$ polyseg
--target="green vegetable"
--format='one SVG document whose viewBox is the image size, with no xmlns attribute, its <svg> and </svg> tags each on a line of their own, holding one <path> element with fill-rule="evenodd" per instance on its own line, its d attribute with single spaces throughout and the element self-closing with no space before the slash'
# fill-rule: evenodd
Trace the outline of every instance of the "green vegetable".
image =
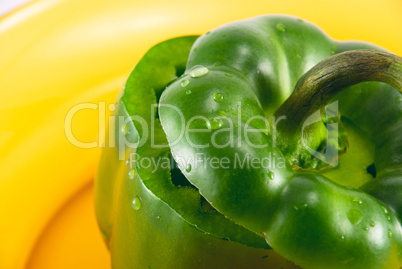
<svg viewBox="0 0 402 269">
<path fill-rule="evenodd" d="M 96 181 L 96 210 L 99 223 L 111 252 L 113 268 L 300 268 L 385 268 L 394 269 L 402 266 L 402 99 L 402 59 L 370 44 L 355 42 L 335 42 L 313 25 L 295 18 L 282 16 L 263 16 L 222 26 L 200 37 L 190 36 L 165 41 L 150 49 L 133 71 L 127 81 L 116 111 L 115 146 L 104 148 Z"/>
</svg>

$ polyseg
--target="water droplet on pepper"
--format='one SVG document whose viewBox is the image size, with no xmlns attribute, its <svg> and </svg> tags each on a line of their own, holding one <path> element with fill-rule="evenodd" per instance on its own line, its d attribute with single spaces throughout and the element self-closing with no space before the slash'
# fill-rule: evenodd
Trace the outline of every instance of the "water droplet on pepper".
<svg viewBox="0 0 402 269">
<path fill-rule="evenodd" d="M 214 118 L 209 120 L 208 120 L 206 124 L 208 129 L 218 129 L 222 127 L 223 125 L 223 121 L 219 118 Z"/>
<path fill-rule="evenodd" d="M 132 202 L 132 206 L 134 210 L 138 210 L 140 209 L 142 204 L 140 199 L 138 195 L 136 196 L 135 196 Z"/>
<path fill-rule="evenodd" d="M 129 171 L 128 175 L 130 179 L 134 179 L 135 175 L 135 170 L 133 169 Z"/>
<path fill-rule="evenodd" d="M 267 173 L 269 179 L 272 180 L 273 180 L 275 176 L 274 173 L 275 172 L 269 171 Z"/>
<path fill-rule="evenodd" d="M 347 216 L 351 224 L 355 225 L 361 222 L 363 215 L 361 211 L 355 209 L 351 209 L 347 214 Z"/>
<path fill-rule="evenodd" d="M 278 23 L 276 26 L 277 30 L 281 32 L 285 32 L 285 27 L 282 23 Z"/>
<path fill-rule="evenodd" d="M 207 74 L 209 71 L 206 67 L 199 65 L 197 65 L 193 67 L 190 72 L 190 77 L 195 78 L 201 77 Z"/>
<path fill-rule="evenodd" d="M 360 204 L 360 205 L 364 203 L 363 202 L 360 198 L 356 197 L 354 197 L 353 200 L 353 202 Z"/>
<path fill-rule="evenodd" d="M 122 134 L 125 135 L 128 133 L 128 129 L 127 124 L 124 124 L 121 129 Z"/>
<path fill-rule="evenodd" d="M 181 88 L 182 87 L 186 87 L 190 82 L 190 81 L 186 79 L 184 80 L 180 83 Z"/>
<path fill-rule="evenodd" d="M 224 97 L 223 96 L 221 93 L 214 93 L 213 96 L 214 101 L 219 102 L 217 103 L 221 103 L 222 102 Z"/>
</svg>

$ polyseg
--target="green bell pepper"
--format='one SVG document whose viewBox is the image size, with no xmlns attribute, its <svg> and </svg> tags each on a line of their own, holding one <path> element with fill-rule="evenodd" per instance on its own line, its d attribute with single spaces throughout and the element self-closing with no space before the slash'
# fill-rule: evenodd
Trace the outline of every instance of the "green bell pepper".
<svg viewBox="0 0 402 269">
<path fill-rule="evenodd" d="M 402 59 L 370 44 L 359 42 L 335 42 L 314 25 L 296 18 L 284 16 L 262 16 L 225 25 L 200 36 L 186 36 L 165 41 L 151 48 L 137 65 L 129 77 L 117 106 L 114 132 L 108 138 L 116 143 L 103 150 L 96 181 L 96 212 L 99 224 L 112 256 L 113 268 L 386 268 L 393 269 L 402 267 L 402 72 Z"/>
</svg>

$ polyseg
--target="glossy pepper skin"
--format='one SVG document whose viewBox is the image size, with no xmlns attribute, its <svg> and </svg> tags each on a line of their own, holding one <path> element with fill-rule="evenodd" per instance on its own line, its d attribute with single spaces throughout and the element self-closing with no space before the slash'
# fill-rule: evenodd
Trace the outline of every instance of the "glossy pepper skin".
<svg viewBox="0 0 402 269">
<path fill-rule="evenodd" d="M 321 170 L 323 163 L 307 156 L 305 151 L 286 131 L 275 133 L 264 124 L 282 109 L 300 78 L 311 68 L 321 61 L 335 54 L 356 49 L 379 49 L 369 44 L 354 42 L 335 42 L 310 23 L 295 18 L 282 16 L 263 16 L 222 26 L 200 37 L 185 37 L 169 40 L 153 47 L 137 65 L 128 79 L 116 113 L 123 118 L 115 129 L 116 148 L 108 148 L 103 152 L 96 184 L 96 207 L 98 220 L 112 254 L 113 268 L 230 268 L 300 268 L 384 268 L 400 268 L 402 259 L 401 208 L 402 176 L 402 132 L 401 93 L 392 86 L 376 82 L 368 82 L 349 87 L 331 100 L 340 106 L 337 123 L 348 125 L 340 140 L 325 139 L 328 123 L 323 119 L 306 132 L 307 144 L 317 150 L 327 141 L 327 149 L 334 147 L 344 154 L 336 168 Z M 347 159 L 347 138 L 351 147 L 364 138 L 362 150 L 370 145 L 374 148 L 374 156 L 363 156 L 367 165 L 373 163 L 375 177 L 359 188 L 355 188 L 362 173 L 343 170 L 342 158 Z M 205 156 L 210 159 L 225 160 L 231 165 L 245 159 L 270 159 L 271 165 L 257 167 L 234 165 L 227 169 L 217 169 L 210 165 L 199 165 L 194 156 Z M 177 169 L 156 162 L 172 158 L 179 164 Z M 120 149 L 129 142 L 135 144 L 122 154 Z M 339 182 L 343 180 L 344 186 L 334 182 L 325 176 Z M 134 156 L 128 164 L 123 160 Z M 353 139 L 349 133 L 358 134 Z M 183 131 L 183 123 L 189 126 Z"/>
</svg>

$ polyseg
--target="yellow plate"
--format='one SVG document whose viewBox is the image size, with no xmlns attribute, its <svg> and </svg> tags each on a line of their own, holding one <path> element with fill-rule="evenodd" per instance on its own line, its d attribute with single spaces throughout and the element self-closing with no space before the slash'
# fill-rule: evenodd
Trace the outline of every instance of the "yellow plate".
<svg viewBox="0 0 402 269">
<path fill-rule="evenodd" d="M 108 109 L 132 68 L 149 47 L 165 39 L 186 34 L 201 34 L 223 23 L 264 14 L 286 14 L 298 16 L 318 25 L 333 38 L 340 40 L 362 40 L 375 43 L 402 56 L 402 0 L 339 0 L 335 1 L 311 0 L 285 0 L 279 1 L 257 0 L 242 1 L 238 0 L 167 1 L 161 0 L 144 1 L 122 0 L 107 1 L 89 0 L 37 0 L 25 5 L 17 10 L 0 18 L 0 239 L 0 268 L 9 269 L 31 268 L 86 268 L 105 268 L 109 266 L 108 255 L 102 243 L 94 220 L 91 185 L 99 153 L 99 148 L 107 118 Z M 91 104 L 94 109 L 80 109 L 76 106 L 83 103 Z M 78 142 L 86 142 L 81 146 L 96 147 L 86 149 L 77 147 Z"/>
</svg>

